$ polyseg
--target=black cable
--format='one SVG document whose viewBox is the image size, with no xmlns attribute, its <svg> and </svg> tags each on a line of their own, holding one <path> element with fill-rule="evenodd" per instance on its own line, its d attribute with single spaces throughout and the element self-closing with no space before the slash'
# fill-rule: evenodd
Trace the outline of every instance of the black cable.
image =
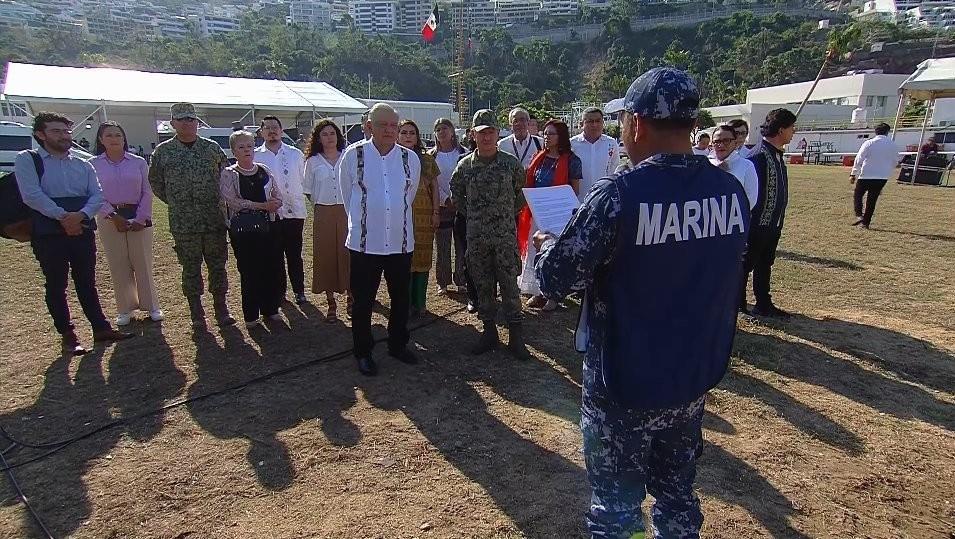
<svg viewBox="0 0 955 539">
<path fill-rule="evenodd" d="M 102 425 L 75 437 L 56 442 L 27 444 L 9 435 L 7 431 L 0 427 L 0 435 L 7 439 L 13 444 L 32 449 L 51 449 L 37 456 L 22 461 L 9 464 L 4 460 L 1 470 L 9 473 L 12 469 L 42 460 L 58 452 L 75 443 L 107 430 L 150 416 L 157 414 L 192 403 L 230 392 L 311 366 L 343 359 L 352 353 L 353 348 L 344 350 L 277 370 L 240 382 L 228 387 L 170 403 L 158 408 L 150 410 L 128 417 L 120 418 Z M 441 315 L 437 315 L 430 320 L 409 329 L 409 333 L 419 330 L 455 314 L 462 312 L 466 308 L 462 306 Z M 378 343 L 383 342 L 386 338 L 381 338 L 374 341 Z"/>
<path fill-rule="evenodd" d="M 13 446 L 7 448 L 4 452 L 0 452 L 0 461 L 18 498 L 24 505 L 46 537 L 48 539 L 56 539 L 36 510 L 32 506 L 16 480 L 15 476 L 7 463 L 4 453 L 10 450 Z"/>
</svg>

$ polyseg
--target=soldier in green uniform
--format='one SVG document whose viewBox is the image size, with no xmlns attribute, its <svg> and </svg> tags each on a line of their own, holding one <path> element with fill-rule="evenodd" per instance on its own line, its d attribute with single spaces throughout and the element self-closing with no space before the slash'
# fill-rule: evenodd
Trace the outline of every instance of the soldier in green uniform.
<svg viewBox="0 0 955 539">
<path fill-rule="evenodd" d="M 152 155 L 149 173 L 149 180 L 154 194 L 167 205 L 169 229 L 174 241 L 174 248 L 182 268 L 183 293 L 188 301 L 193 327 L 205 328 L 205 315 L 202 304 L 203 284 L 201 265 L 204 260 L 208 269 L 209 289 L 213 296 L 216 322 L 221 326 L 233 325 L 235 321 L 229 314 L 226 299 L 228 287 L 225 267 L 227 258 L 226 226 L 219 189 L 221 171 L 229 162 L 217 142 L 198 136 L 198 116 L 192 103 L 178 103 L 171 106 L 171 123 L 176 132 L 175 137 L 158 145 Z"/>
<path fill-rule="evenodd" d="M 483 109 L 475 113 L 472 124 L 477 149 L 460 160 L 451 178 L 452 199 L 460 212 L 466 216 L 467 264 L 477 292 L 479 317 L 483 324 L 483 332 L 478 343 L 470 352 L 475 356 L 495 349 L 500 342 L 494 319 L 496 312 L 496 290 L 499 285 L 503 304 L 504 314 L 510 333 L 508 348 L 517 359 L 529 359 L 530 355 L 524 342 L 520 298 L 517 282 L 520 266 L 516 233 L 516 216 L 525 203 L 522 191 L 525 181 L 525 172 L 517 158 L 497 149 L 499 127 L 491 110 Z"/>
</svg>

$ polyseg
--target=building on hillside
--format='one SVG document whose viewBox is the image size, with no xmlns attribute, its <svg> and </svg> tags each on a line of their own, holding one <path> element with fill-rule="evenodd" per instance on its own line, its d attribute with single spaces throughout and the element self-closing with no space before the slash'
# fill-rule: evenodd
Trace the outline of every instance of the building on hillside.
<svg viewBox="0 0 955 539">
<path fill-rule="evenodd" d="M 289 5 L 289 19 L 291 23 L 315 28 L 328 29 L 332 27 L 332 7 L 331 3 L 325 0 L 293 0 Z"/>
<path fill-rule="evenodd" d="M 610 9 L 612 2 L 611 0 L 580 0 L 580 5 L 588 7 L 592 9 Z"/>
<path fill-rule="evenodd" d="M 416 32 L 420 30 L 430 15 L 433 5 L 432 0 L 398 0 L 398 6 L 397 29 L 402 32 Z"/>
<path fill-rule="evenodd" d="M 398 0 L 357 0 L 349 4 L 350 14 L 357 29 L 365 34 L 382 34 L 393 33 L 397 27 L 398 19 Z"/>
<path fill-rule="evenodd" d="M 203 15 L 199 20 L 199 28 L 200 34 L 204 37 L 219 35 L 234 32 L 238 30 L 240 26 L 240 22 L 236 17 L 215 15 Z"/>
<path fill-rule="evenodd" d="M 541 9 L 541 0 L 495 0 L 495 16 L 497 25 L 507 25 L 527 23 L 536 20 L 538 14 Z"/>
<path fill-rule="evenodd" d="M 463 6 L 463 14 L 465 26 L 475 30 L 493 27 L 496 23 L 495 3 L 491 0 L 448 0 L 440 4 L 445 8 L 442 12 L 449 15 L 452 23 L 454 18 L 458 12 L 458 7 Z"/>
<path fill-rule="evenodd" d="M 163 18 L 156 21 L 156 35 L 161 38 L 178 39 L 182 39 L 196 35 L 197 29 L 193 21 L 181 16 Z"/>
<path fill-rule="evenodd" d="M 916 28 L 925 28 L 946 30 L 952 28 L 955 14 L 955 2 L 951 1 L 931 0 L 868 0 L 863 3 L 862 8 L 853 15 L 857 18 L 867 20 L 879 20 L 901 24 Z"/>
<path fill-rule="evenodd" d="M 579 4 L 578 0 L 541 0 L 541 11 L 549 16 L 558 17 L 574 17 L 578 15 L 579 11 Z"/>
<path fill-rule="evenodd" d="M 349 13 L 349 4 L 348 0 L 330 0 L 329 2 L 331 6 L 331 17 L 333 22 L 341 22 Z"/>
</svg>

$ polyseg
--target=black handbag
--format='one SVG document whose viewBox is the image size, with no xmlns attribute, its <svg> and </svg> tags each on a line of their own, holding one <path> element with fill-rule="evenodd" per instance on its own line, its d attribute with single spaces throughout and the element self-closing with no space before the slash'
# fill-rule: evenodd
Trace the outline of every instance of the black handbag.
<svg viewBox="0 0 955 539">
<path fill-rule="evenodd" d="M 125 219 L 130 220 L 134 220 L 136 217 L 138 209 L 138 204 L 129 204 L 123 206 L 114 208 L 117 214 Z"/>
<path fill-rule="evenodd" d="M 50 218 L 37 211 L 34 210 L 32 221 L 32 236 L 39 236 L 62 235 L 66 232 L 58 220 Z M 87 204 L 89 197 L 85 196 L 74 196 L 72 197 L 51 197 L 51 200 L 60 207 L 68 212 L 78 212 Z M 96 222 L 85 216 L 81 224 L 84 229 L 91 230 L 96 230 Z"/>
<path fill-rule="evenodd" d="M 229 227 L 231 232 L 242 234 L 252 233 L 259 234 L 264 234 L 268 233 L 270 226 L 268 212 L 257 210 L 240 210 L 232 215 Z"/>
</svg>

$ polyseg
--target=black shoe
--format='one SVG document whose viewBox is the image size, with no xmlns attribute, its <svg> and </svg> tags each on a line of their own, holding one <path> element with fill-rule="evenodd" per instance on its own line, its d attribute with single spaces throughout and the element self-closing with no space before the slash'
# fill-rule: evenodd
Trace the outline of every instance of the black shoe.
<svg viewBox="0 0 955 539">
<path fill-rule="evenodd" d="M 93 332 L 93 337 L 94 343 L 98 343 L 115 342 L 128 339 L 134 337 L 134 334 L 120 331 L 110 328 L 99 330 Z"/>
<path fill-rule="evenodd" d="M 859 226 L 861 226 L 861 228 L 868 230 L 870 227 L 869 223 L 863 223 Z"/>
<path fill-rule="evenodd" d="M 478 341 L 469 351 L 469 355 L 481 355 L 496 349 L 499 346 L 500 342 L 499 336 L 496 325 L 492 322 L 484 322 L 484 329 Z"/>
<path fill-rule="evenodd" d="M 308 299 L 304 293 L 296 293 L 295 296 L 295 303 L 298 305 L 302 305 L 308 303 Z"/>
<path fill-rule="evenodd" d="M 772 304 L 767 305 L 769 306 L 763 306 L 757 305 L 752 309 L 752 314 L 756 316 L 776 318 L 786 319 L 790 317 L 789 313 L 779 308 Z"/>
<path fill-rule="evenodd" d="M 390 356 L 406 364 L 412 365 L 418 363 L 418 358 L 412 351 L 407 348 L 403 348 L 402 350 L 395 352 L 389 351 L 389 356 Z"/>
<path fill-rule="evenodd" d="M 72 330 L 62 335 L 62 344 L 61 348 L 64 355 L 77 356 L 87 354 L 90 350 L 81 345 L 76 335 Z"/>
<path fill-rule="evenodd" d="M 523 336 L 523 328 L 522 323 L 516 322 L 511 322 L 508 327 L 509 331 L 509 340 L 507 346 L 508 350 L 515 359 L 522 360 L 528 360 L 532 359 L 532 355 L 527 348 Z"/>
<path fill-rule="evenodd" d="M 358 368 L 361 373 L 366 376 L 374 376 L 377 374 L 378 370 L 377 366 L 374 360 L 370 357 L 361 357 L 357 358 L 358 364 Z"/>
</svg>

